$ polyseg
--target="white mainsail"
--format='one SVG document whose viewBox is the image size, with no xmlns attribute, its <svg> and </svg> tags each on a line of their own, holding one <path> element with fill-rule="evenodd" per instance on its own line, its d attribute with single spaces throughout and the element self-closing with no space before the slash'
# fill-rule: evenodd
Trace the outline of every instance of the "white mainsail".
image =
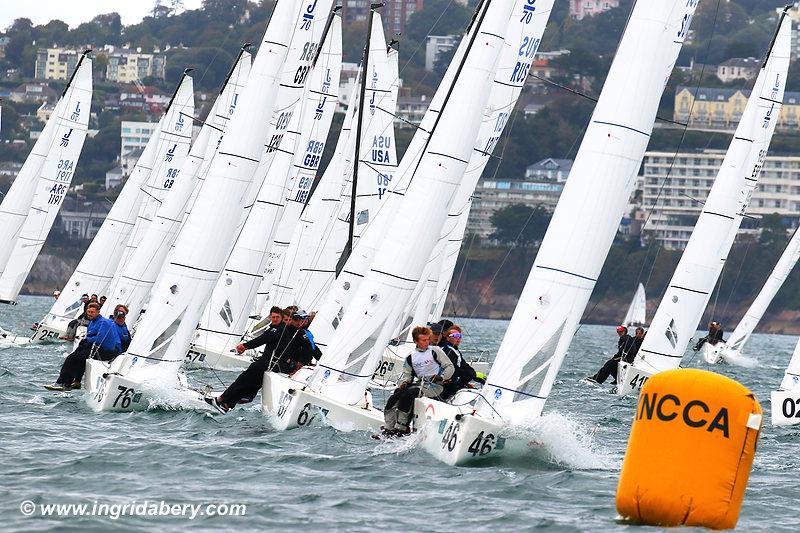
<svg viewBox="0 0 800 533">
<path fill-rule="evenodd" d="M 141 188 L 151 173 L 165 174 L 163 167 L 169 151 L 180 132 L 174 131 L 180 115 L 186 109 L 180 104 L 192 101 L 193 97 L 188 76 L 184 75 L 177 87 L 172 99 L 120 193 L 81 260 L 34 335 L 35 340 L 40 340 L 48 334 L 49 329 L 62 333 L 66 330 L 66 324 L 82 310 L 80 296 L 84 293 L 104 294 L 118 268 L 127 240 L 134 225 L 141 201 Z"/>
<path fill-rule="evenodd" d="M 313 386 L 319 387 L 320 393 L 346 404 L 353 404 L 363 398 L 365 389 L 407 303 L 422 274 L 426 263 L 438 239 L 438 232 L 431 232 L 430 228 L 442 228 L 451 201 L 467 168 L 481 124 L 495 76 L 495 72 L 514 2 L 485 2 L 479 12 L 476 26 L 465 38 L 468 42 L 462 57 L 447 69 L 452 70 L 439 113 L 429 133 L 419 130 L 415 136 L 427 136 L 420 159 L 407 167 L 404 159 L 396 173 L 402 181 L 408 172 L 413 176 L 397 211 L 366 275 L 353 297 L 348 310 L 343 316 L 319 363 Z"/>
<path fill-rule="evenodd" d="M 338 16 L 333 16 L 321 51 L 307 79 L 293 86 L 284 86 L 281 90 L 285 104 L 280 107 L 281 112 L 291 114 L 291 118 L 274 154 L 270 153 L 270 164 L 264 165 L 263 158 L 260 166 L 266 174 L 254 204 L 238 237 L 204 312 L 193 343 L 196 348 L 223 354 L 240 342 L 246 331 L 247 320 L 268 260 L 273 240 L 282 227 L 291 232 L 299 216 L 299 209 L 284 220 L 285 209 L 296 205 L 301 209 L 307 199 L 330 127 L 337 100 L 336 92 L 341 68 L 341 23 Z"/>
<path fill-rule="evenodd" d="M 787 367 L 783 378 L 781 382 L 779 390 L 790 390 L 798 388 L 800 385 L 800 340 L 798 340 L 790 361 Z"/>
<path fill-rule="evenodd" d="M 662 1 L 635 4 L 571 171 L 482 392 L 483 402 L 476 403 L 480 416 L 503 419 L 507 423 L 521 423 L 540 415 L 612 243 L 649 140 L 661 95 L 672 70 L 696 6 L 697 1 Z"/>
<path fill-rule="evenodd" d="M 11 302 L 15 301 L 51 229 L 73 177 L 87 133 L 92 95 L 92 61 L 86 51 L 80 58 L 69 84 L 64 93 L 62 103 L 51 117 L 55 124 L 46 157 L 39 170 L 28 213 L 19 231 L 4 267 L 0 268 L 0 302 Z"/>
<path fill-rule="evenodd" d="M 128 305 L 131 323 L 138 317 L 177 234 L 192 193 L 199 187 L 199 178 L 209 168 L 219 142 L 226 130 L 250 71 L 251 59 L 249 52 L 242 48 L 189 153 L 179 173 L 180 177 L 164 200 L 155 217 L 146 227 L 146 231 L 128 261 L 121 265 L 119 273 L 114 279 L 108 291 L 108 298 L 103 312 L 107 314 L 118 304 Z"/>
<path fill-rule="evenodd" d="M 117 358 L 112 364 L 112 369 L 129 380 L 146 381 L 156 378 L 165 384 L 178 384 L 177 371 L 183 361 L 189 342 L 226 260 L 241 213 L 254 179 L 265 142 L 274 126 L 277 94 L 282 81 L 307 77 L 312 56 L 290 72 L 284 67 L 296 67 L 296 62 L 287 60 L 287 55 L 298 57 L 318 47 L 330 8 L 330 2 L 314 1 L 281 0 L 276 5 L 241 97 L 193 207 L 176 239 L 170 259 L 156 280 L 148 306 L 127 353 Z"/>
<path fill-rule="evenodd" d="M 776 123 L 771 117 L 779 113 L 783 97 L 790 52 L 790 19 L 782 17 L 772 47 L 762 67 L 724 160 L 694 229 L 632 366 L 627 369 L 619 391 L 622 395 L 632 389 L 639 390 L 645 379 L 643 372 L 648 376 L 654 373 L 678 367 L 688 344 L 694 334 L 724 265 L 762 167 Z"/>
<path fill-rule="evenodd" d="M 740 352 L 758 324 L 775 296 L 785 281 L 800 257 L 800 231 L 795 230 L 790 240 L 761 290 L 739 323 L 734 330 L 726 343 L 727 347 Z"/>
<path fill-rule="evenodd" d="M 642 325 L 646 324 L 646 296 L 643 284 L 639 283 L 636 291 L 623 320 L 621 324 L 630 325 Z"/>
<path fill-rule="evenodd" d="M 396 50 L 387 51 L 380 14 L 372 12 L 373 17 L 367 63 L 367 86 L 364 91 L 366 105 L 362 113 L 358 96 L 350 100 L 355 116 L 361 119 L 362 127 L 356 202 L 356 222 L 353 229 L 353 240 L 357 241 L 363 228 L 374 214 L 396 167 L 396 154 L 394 140 L 393 114 L 396 106 L 396 92 L 393 88 L 398 78 Z M 323 202 L 332 208 L 338 204 L 340 216 L 331 217 L 332 212 L 303 214 L 303 224 L 297 226 L 286 254 L 271 252 L 270 264 L 265 275 L 265 284 L 270 285 L 264 305 L 287 305 L 304 301 L 303 308 L 313 308 L 313 304 L 318 302 L 319 292 L 313 293 L 310 298 L 300 298 L 309 288 L 309 282 L 303 274 L 307 273 L 316 278 L 333 279 L 336 263 L 346 243 L 351 205 L 352 153 L 343 172 L 338 161 L 333 164 L 338 176 L 326 171 L 323 179 L 333 178 L 331 185 L 321 181 L 320 187 L 326 187 L 331 193 L 335 188 L 339 197 L 333 202 Z M 305 221 L 321 215 L 326 217 L 315 219 L 320 227 L 330 231 L 316 233 L 307 244 L 303 242 L 303 231 L 309 231 L 310 227 Z M 323 272 L 315 260 L 327 261 L 328 272 Z M 277 262 L 279 275 L 273 284 L 269 282 L 275 278 L 271 271 Z M 347 135 L 348 148 L 354 151 L 355 129 L 352 143 Z M 311 260 L 314 266 L 305 265 L 303 260 Z M 302 245 L 304 256 L 296 255 Z M 276 238 L 276 243 L 287 239 Z M 342 211 L 348 214 L 341 217 Z"/>
</svg>

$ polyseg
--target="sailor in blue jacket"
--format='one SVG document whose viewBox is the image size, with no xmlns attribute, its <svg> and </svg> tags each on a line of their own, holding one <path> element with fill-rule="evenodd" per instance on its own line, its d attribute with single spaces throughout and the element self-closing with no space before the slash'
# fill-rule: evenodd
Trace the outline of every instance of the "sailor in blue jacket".
<svg viewBox="0 0 800 533">
<path fill-rule="evenodd" d="M 126 317 L 128 313 L 128 308 L 122 304 L 118 304 L 115 308 L 112 317 L 113 323 L 116 328 L 120 343 L 118 349 L 118 353 L 122 353 L 126 352 L 131 342 L 132 337 L 126 323 Z"/>
<path fill-rule="evenodd" d="M 109 361 L 113 359 L 120 353 L 121 343 L 117 328 L 113 321 L 100 315 L 100 304 L 93 302 L 87 306 L 87 317 L 89 321 L 86 338 L 81 340 L 75 351 L 68 355 L 62 366 L 60 374 L 54 385 L 46 385 L 47 390 L 69 390 L 73 388 L 80 388 L 80 382 L 85 371 L 86 360 L 93 355 L 99 359 Z"/>
</svg>

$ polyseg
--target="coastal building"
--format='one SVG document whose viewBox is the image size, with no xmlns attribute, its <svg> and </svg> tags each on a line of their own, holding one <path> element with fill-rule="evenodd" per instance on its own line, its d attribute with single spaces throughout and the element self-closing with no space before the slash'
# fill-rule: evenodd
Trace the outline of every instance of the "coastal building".
<svg viewBox="0 0 800 533">
<path fill-rule="evenodd" d="M 37 51 L 34 76 L 36 79 L 57 80 L 67 80 L 74 70 L 81 55 L 82 51 L 73 49 L 59 48 L 42 48 Z"/>
<path fill-rule="evenodd" d="M 569 5 L 569 13 L 571 18 L 575 20 L 581 20 L 588 16 L 593 16 L 619 6 L 619 0 L 570 0 Z"/>
<path fill-rule="evenodd" d="M 467 225 L 467 232 L 476 234 L 482 238 L 489 238 L 495 229 L 490 222 L 494 211 L 516 204 L 523 204 L 533 206 L 542 205 L 549 211 L 554 211 L 572 165 L 572 160 L 548 158 L 528 166 L 524 179 L 509 179 L 490 177 L 480 180 L 475 190 Z"/>
<path fill-rule="evenodd" d="M 170 95 L 164 93 L 156 87 L 139 85 L 131 85 L 120 91 L 119 100 L 120 106 L 122 110 L 135 113 L 138 112 L 156 116 L 160 116 L 170 99 Z"/>
<path fill-rule="evenodd" d="M 684 123 L 688 123 L 691 128 L 728 130 L 732 132 L 736 128 L 746 105 L 751 90 L 724 88 L 694 88 L 678 86 L 675 95 L 673 121 Z M 777 118 L 776 131 L 789 132 L 800 132 L 800 92 L 788 91 L 784 93 L 783 105 Z"/>
<path fill-rule="evenodd" d="M 387 40 L 392 38 L 396 35 L 405 33 L 405 25 L 411 15 L 418 11 L 422 10 L 424 5 L 423 0 L 389 0 L 384 9 L 383 16 L 385 31 L 386 29 Z"/>
<path fill-rule="evenodd" d="M 6 48 L 10 42 L 10 38 L 8 37 L 0 37 L 0 59 L 5 58 L 6 52 Z"/>
<path fill-rule="evenodd" d="M 751 57 L 749 58 L 731 58 L 718 65 L 716 71 L 717 77 L 725 83 L 738 79 L 750 80 L 755 78 L 761 66 L 761 61 Z"/>
<path fill-rule="evenodd" d="M 72 197 L 68 194 L 56 218 L 55 227 L 67 236 L 71 240 L 91 240 L 98 232 L 108 212 L 109 208 L 105 202 L 100 201 L 94 202 Z"/>
<path fill-rule="evenodd" d="M 37 110 L 36 113 L 37 118 L 42 122 L 47 122 L 51 116 L 55 108 L 55 103 L 48 102 L 44 101 Z"/>
<path fill-rule="evenodd" d="M 425 69 L 427 71 L 432 71 L 438 58 L 442 53 L 450 50 L 456 46 L 460 40 L 460 35 L 446 35 L 442 36 L 436 35 L 428 35 L 426 42 Z"/>
<path fill-rule="evenodd" d="M 642 209 L 650 215 L 644 230 L 652 235 L 667 248 L 684 249 L 725 156 L 725 150 L 704 150 L 695 152 L 671 152 L 649 151 L 645 153 L 643 164 L 644 188 L 642 198 Z M 800 221 L 800 156 L 768 155 L 762 168 L 758 185 L 754 192 L 746 214 L 756 218 L 764 215 L 776 213 L 781 216 L 786 227 L 796 227 Z M 757 225 L 757 220 L 745 218 L 739 233 L 752 233 Z"/>
<path fill-rule="evenodd" d="M 157 127 L 158 123 L 127 121 L 121 121 L 121 138 L 120 161 L 123 168 L 123 175 L 128 176 L 133 169 L 133 165 L 129 163 L 137 149 L 139 156 Z M 138 154 L 134 157 L 138 160 Z"/>
<path fill-rule="evenodd" d="M 141 53 L 141 49 L 134 50 L 122 48 L 114 48 L 107 53 L 107 58 L 106 78 L 110 81 L 121 83 L 134 83 L 149 77 L 165 79 L 166 56 L 158 54 Z"/>
<path fill-rule="evenodd" d="M 9 99 L 14 102 L 22 103 L 45 102 L 54 102 L 58 97 L 58 93 L 45 83 L 35 82 L 30 82 L 19 85 L 9 93 Z"/>
<path fill-rule="evenodd" d="M 398 97 L 396 113 L 397 117 L 394 122 L 397 128 L 409 128 L 420 123 L 429 105 L 429 100 L 426 95 L 421 95 L 417 96 L 402 96 Z"/>
</svg>

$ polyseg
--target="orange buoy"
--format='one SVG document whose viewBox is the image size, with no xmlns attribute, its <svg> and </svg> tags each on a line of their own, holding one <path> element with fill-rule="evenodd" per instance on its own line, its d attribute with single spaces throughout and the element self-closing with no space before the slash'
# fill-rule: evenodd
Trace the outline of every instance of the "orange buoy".
<svg viewBox="0 0 800 533">
<path fill-rule="evenodd" d="M 659 373 L 650 378 L 641 391 L 620 476 L 616 497 L 617 510 L 622 517 L 644 524 L 659 526 L 699 526 L 718 529 L 735 528 L 752 465 L 762 419 L 762 410 L 754 395 L 740 383 L 721 375 L 700 369 L 678 369 Z"/>
</svg>

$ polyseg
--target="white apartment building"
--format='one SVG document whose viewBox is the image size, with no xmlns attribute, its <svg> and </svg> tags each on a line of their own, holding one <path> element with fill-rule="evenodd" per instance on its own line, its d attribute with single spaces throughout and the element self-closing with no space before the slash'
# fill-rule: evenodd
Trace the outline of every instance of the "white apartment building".
<svg viewBox="0 0 800 533">
<path fill-rule="evenodd" d="M 45 49 L 38 49 L 35 65 L 35 78 L 39 79 L 56 80 L 62 80 L 66 81 L 74 70 L 80 57 L 82 51 L 62 48 L 49 48 Z"/>
<path fill-rule="evenodd" d="M 467 232 L 479 235 L 482 238 L 489 238 L 495 229 L 491 222 L 491 217 L 496 210 L 516 204 L 524 204 L 532 207 L 540 205 L 552 212 L 557 204 L 573 162 L 572 160 L 548 158 L 531 165 L 526 169 L 525 179 L 508 179 L 491 177 L 480 180 L 475 190 L 467 225 Z"/>
<path fill-rule="evenodd" d="M 446 36 L 428 35 L 426 43 L 425 68 L 426 71 L 432 71 L 437 60 L 440 54 L 450 50 L 456 46 L 460 40 L 460 36 L 456 35 L 444 35 Z"/>
<path fill-rule="evenodd" d="M 158 123 L 127 121 L 121 121 L 121 140 L 120 161 L 123 162 L 130 158 L 130 153 L 139 150 L 143 150 L 152 135 L 157 127 Z M 133 169 L 133 165 L 123 165 L 123 175 L 127 177 Z"/>
<path fill-rule="evenodd" d="M 755 58 L 731 58 L 718 65 L 716 72 L 718 78 L 724 82 L 729 82 L 738 79 L 750 80 L 755 78 L 761 66 L 761 61 Z"/>
<path fill-rule="evenodd" d="M 651 215 L 643 230 L 655 235 L 656 240 L 668 248 L 684 249 L 725 156 L 724 150 L 703 150 L 705 151 L 679 153 L 652 151 L 646 152 L 644 158 L 642 209 Z M 755 217 L 776 213 L 782 216 L 788 226 L 797 226 L 800 219 L 800 156 L 768 155 L 762 168 L 758 184 L 747 210 L 747 215 Z M 752 233 L 758 221 L 745 218 L 739 233 Z"/>
<path fill-rule="evenodd" d="M 619 0 L 570 0 L 569 5 L 569 15 L 575 20 L 580 20 L 587 16 L 593 16 L 608 10 L 619 6 Z"/>
<path fill-rule="evenodd" d="M 107 80 L 122 83 L 131 83 L 142 80 L 147 77 L 165 78 L 166 56 L 162 55 L 143 53 L 137 50 L 119 49 L 115 49 L 108 54 L 108 62 L 106 72 Z"/>
</svg>

